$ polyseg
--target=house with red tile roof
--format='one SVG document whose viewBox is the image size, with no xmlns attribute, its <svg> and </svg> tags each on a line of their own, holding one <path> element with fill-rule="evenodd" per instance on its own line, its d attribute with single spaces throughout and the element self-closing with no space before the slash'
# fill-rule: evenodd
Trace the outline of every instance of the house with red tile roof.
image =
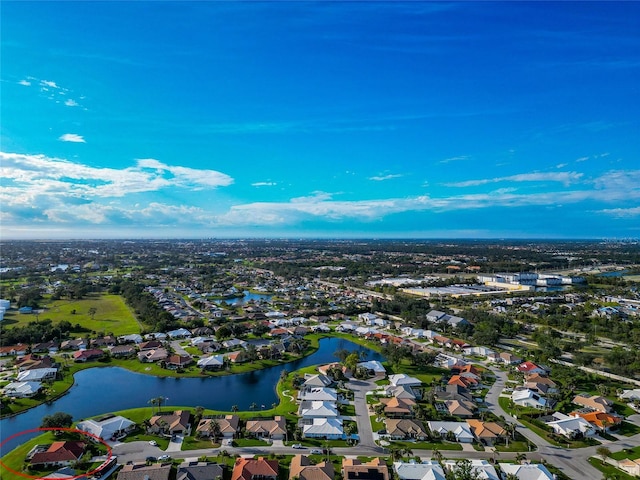
<svg viewBox="0 0 640 480">
<path fill-rule="evenodd" d="M 75 362 L 84 362 L 98 359 L 104 356 L 104 352 L 99 349 L 90 349 L 84 350 L 74 352 L 73 357 Z"/>
<path fill-rule="evenodd" d="M 78 441 L 59 441 L 52 444 L 45 450 L 36 450 L 33 455 L 31 451 L 27 458 L 30 456 L 30 461 L 31 465 L 45 466 L 65 466 L 77 461 L 82 457 L 86 448 L 86 443 Z"/>
<path fill-rule="evenodd" d="M 537 373 L 542 375 L 546 374 L 546 370 L 529 361 L 527 361 L 518 365 L 516 368 L 517 371 L 526 374 L 532 374 Z"/>
<path fill-rule="evenodd" d="M 260 456 L 258 459 L 246 458 L 238 458 L 235 463 L 231 477 L 231 480 L 277 480 L 278 476 L 279 468 L 277 460 L 267 460 Z"/>
</svg>

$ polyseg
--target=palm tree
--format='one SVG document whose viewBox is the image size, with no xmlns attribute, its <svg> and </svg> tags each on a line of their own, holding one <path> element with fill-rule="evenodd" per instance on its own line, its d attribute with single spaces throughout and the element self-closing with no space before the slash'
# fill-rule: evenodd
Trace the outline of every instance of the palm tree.
<svg viewBox="0 0 640 480">
<path fill-rule="evenodd" d="M 433 448 L 432 451 L 432 458 L 436 460 L 438 463 L 442 463 L 443 459 L 443 454 L 437 448 Z"/>
<path fill-rule="evenodd" d="M 202 418 L 204 412 L 204 408 L 201 406 L 196 406 L 194 412 L 194 421 L 197 425 Z"/>
<path fill-rule="evenodd" d="M 235 413 L 236 412 L 238 412 L 239 408 L 237 404 L 236 406 L 235 404 L 231 406 L 231 411 Z"/>
<path fill-rule="evenodd" d="M 213 437 L 213 442 L 215 443 L 217 439 L 221 432 L 221 428 L 219 422 L 214 419 L 210 422 L 208 426 L 208 430 L 209 434 Z"/>
<path fill-rule="evenodd" d="M 152 414 L 153 412 L 153 407 L 157 405 L 157 412 L 159 413 L 161 407 L 165 400 L 165 397 L 159 396 L 160 397 L 155 397 L 149 400 L 148 403 L 152 405 Z"/>
<path fill-rule="evenodd" d="M 389 454 L 393 462 L 398 461 L 402 459 L 402 452 L 400 448 L 394 446 L 390 446 L 392 447 L 389 447 Z"/>
<path fill-rule="evenodd" d="M 596 453 L 601 457 L 602 463 L 603 464 L 605 463 L 607 458 L 611 456 L 611 452 L 609 448 L 605 446 L 601 446 L 596 449 Z"/>
<path fill-rule="evenodd" d="M 249 408 L 249 409 L 253 411 L 254 410 L 256 410 L 258 406 L 256 402 L 252 402 Z"/>
<path fill-rule="evenodd" d="M 406 457 L 406 458 L 408 462 L 410 458 L 413 454 L 413 451 L 408 447 L 404 447 L 402 450 L 402 454 L 407 456 Z"/>
<path fill-rule="evenodd" d="M 526 454 L 520 452 L 518 453 L 517 453 L 515 457 L 515 461 L 519 464 L 521 464 L 527 459 Z"/>
</svg>

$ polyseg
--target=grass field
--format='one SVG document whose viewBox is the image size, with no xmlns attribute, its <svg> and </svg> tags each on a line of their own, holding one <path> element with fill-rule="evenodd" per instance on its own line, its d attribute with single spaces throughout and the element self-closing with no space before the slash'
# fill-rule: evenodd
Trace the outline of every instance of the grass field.
<svg viewBox="0 0 640 480">
<path fill-rule="evenodd" d="M 141 332 L 141 327 L 133 313 L 125 303 L 122 297 L 114 295 L 94 293 L 81 300 L 56 300 L 42 303 L 43 310 L 36 319 L 36 314 L 19 314 L 12 310 L 5 315 L 5 326 L 23 326 L 37 319 L 42 320 L 49 319 L 55 324 L 65 320 L 73 324 L 78 324 L 91 331 L 102 333 L 113 333 L 115 336 Z M 93 318 L 89 314 L 90 308 L 95 308 L 96 312 Z"/>
</svg>

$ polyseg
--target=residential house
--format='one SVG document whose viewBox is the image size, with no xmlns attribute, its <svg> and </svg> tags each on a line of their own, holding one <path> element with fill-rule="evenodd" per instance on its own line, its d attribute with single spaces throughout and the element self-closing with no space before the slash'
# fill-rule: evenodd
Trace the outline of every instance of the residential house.
<svg viewBox="0 0 640 480">
<path fill-rule="evenodd" d="M 342 476 L 343 480 L 389 480 L 390 478 L 389 471 L 385 461 L 379 458 L 374 458 L 368 462 L 363 462 L 356 458 L 344 458 L 342 462 Z"/>
<path fill-rule="evenodd" d="M 486 460 L 476 459 L 471 459 L 471 472 L 477 480 L 501 480 L 498 475 L 494 466 Z M 447 460 L 443 462 L 444 467 L 447 471 L 456 472 L 458 469 L 458 463 L 454 460 Z"/>
<path fill-rule="evenodd" d="M 515 405 L 523 407 L 528 407 L 532 408 L 543 409 L 547 408 L 547 399 L 543 397 L 537 393 L 531 390 L 527 389 L 523 389 L 521 390 L 516 390 L 512 393 L 511 398 Z"/>
<path fill-rule="evenodd" d="M 372 375 L 386 375 L 386 370 L 382 363 L 378 361 L 374 360 L 369 360 L 371 361 L 361 362 L 357 364 L 358 368 L 362 368 L 368 371 Z"/>
<path fill-rule="evenodd" d="M 234 338 L 223 341 L 222 344 L 223 348 L 228 349 L 232 349 L 241 348 L 246 349 L 248 345 L 246 341 L 240 339 Z"/>
<path fill-rule="evenodd" d="M 134 345 L 128 344 L 120 345 L 113 346 L 108 348 L 111 356 L 115 358 L 123 358 L 132 357 L 136 355 L 137 351 Z"/>
<path fill-rule="evenodd" d="M 239 416 L 232 414 L 213 418 L 204 418 L 200 420 L 196 429 L 196 435 L 203 437 L 208 437 L 213 435 L 214 430 L 213 423 L 217 423 L 219 427 L 219 436 L 226 439 L 232 439 L 237 435 L 239 428 Z"/>
<path fill-rule="evenodd" d="M 20 357 L 26 355 L 27 350 L 28 346 L 20 343 L 12 346 L 4 346 L 0 347 L 0 356 L 16 356 Z"/>
<path fill-rule="evenodd" d="M 466 421 L 477 440 L 488 445 L 492 445 L 499 439 L 505 437 L 506 433 L 505 429 L 502 426 L 495 422 L 486 422 L 475 419 L 468 419 Z"/>
<path fill-rule="evenodd" d="M 28 370 L 20 371 L 17 376 L 17 382 L 33 381 L 40 382 L 48 380 L 54 380 L 57 376 L 58 368 L 37 368 Z"/>
<path fill-rule="evenodd" d="M 321 388 L 324 387 L 328 387 L 334 383 L 332 379 L 328 376 L 323 374 L 305 374 L 305 380 L 303 384 L 303 388 L 312 388 L 317 387 Z"/>
<path fill-rule="evenodd" d="M 240 351 L 231 352 L 226 355 L 226 357 L 230 363 L 242 363 L 246 361 L 247 361 L 247 355 L 245 351 L 243 350 L 238 350 Z"/>
<path fill-rule="evenodd" d="M 468 389 L 472 389 L 479 388 L 481 385 L 478 380 L 472 377 L 468 376 L 456 375 L 452 375 L 448 382 L 448 385 L 456 385 L 462 388 Z"/>
<path fill-rule="evenodd" d="M 591 424 L 595 428 L 601 431 L 609 431 L 611 427 L 615 427 L 621 425 L 623 418 L 614 414 L 596 411 L 584 412 L 579 411 L 571 413 L 572 416 L 579 416 Z"/>
<path fill-rule="evenodd" d="M 419 463 L 417 462 L 411 462 L 407 463 L 403 462 L 393 462 L 393 468 L 398 479 L 399 480 L 445 480 L 446 476 L 442 467 L 437 461 L 427 460 Z"/>
<path fill-rule="evenodd" d="M 526 375 L 534 374 L 537 373 L 542 375 L 546 375 L 546 370 L 530 361 L 526 361 L 518 365 L 516 368 L 517 371 Z"/>
<path fill-rule="evenodd" d="M 139 463 L 135 464 L 125 464 L 118 473 L 116 480 L 169 480 L 172 467 L 171 463 L 163 464 L 159 463 L 150 465 L 146 465 L 146 463 Z"/>
<path fill-rule="evenodd" d="M 86 443 L 78 441 L 59 441 L 53 443 L 46 449 L 41 450 L 37 447 L 28 454 L 29 461 L 31 465 L 43 467 L 62 466 L 66 466 L 78 461 L 84 453 L 87 446 Z"/>
<path fill-rule="evenodd" d="M 200 358 L 197 362 L 198 367 L 204 370 L 218 370 L 224 368 L 225 364 L 223 355 L 213 355 L 206 357 Z"/>
<path fill-rule="evenodd" d="M 623 471 L 632 476 L 640 476 L 640 459 L 633 460 L 629 459 L 625 459 L 617 461 L 617 468 Z"/>
<path fill-rule="evenodd" d="M 298 415 L 302 418 L 312 418 L 316 417 L 320 418 L 339 417 L 340 415 L 335 405 L 335 402 L 315 401 L 311 401 L 305 400 L 300 403 L 298 411 Z"/>
<path fill-rule="evenodd" d="M 495 352 L 487 347 L 481 346 L 470 346 L 463 349 L 463 352 L 467 355 L 473 355 L 483 357 L 488 357 L 491 355 L 495 354 Z"/>
<path fill-rule="evenodd" d="M 586 420 L 578 416 L 577 417 L 565 415 L 560 412 L 556 412 L 551 416 L 552 420 L 545 422 L 547 426 L 551 427 L 556 434 L 565 436 L 570 439 L 581 437 L 588 437 L 595 434 L 595 428 Z"/>
<path fill-rule="evenodd" d="M 510 474 L 521 480 L 555 480 L 555 476 L 553 476 L 543 464 L 515 464 L 499 463 L 499 466 L 505 476 Z"/>
<path fill-rule="evenodd" d="M 150 340 L 139 344 L 139 348 L 140 352 L 149 351 L 157 349 L 162 347 L 163 343 L 159 340 Z"/>
<path fill-rule="evenodd" d="M 529 389 L 544 395 L 557 393 L 557 386 L 555 382 L 551 379 L 545 376 L 535 373 L 536 374 L 526 375 L 525 378 L 524 386 Z"/>
<path fill-rule="evenodd" d="M 73 353 L 73 358 L 75 362 L 84 362 L 96 360 L 101 358 L 104 356 L 104 352 L 99 349 L 90 349 L 78 351 Z"/>
<path fill-rule="evenodd" d="M 428 435 L 423 423 L 421 421 L 413 419 L 396 419 L 388 418 L 384 420 L 385 425 L 386 435 L 395 440 L 406 440 L 413 439 L 422 440 L 426 439 Z"/>
<path fill-rule="evenodd" d="M 523 361 L 522 360 L 521 358 L 509 352 L 501 352 L 499 355 L 501 362 L 507 365 L 512 365 L 519 364 Z"/>
<path fill-rule="evenodd" d="M 174 369 L 184 368 L 188 366 L 194 362 L 193 358 L 188 355 L 180 355 L 174 354 L 176 355 L 170 355 L 166 360 L 166 364 L 167 368 Z"/>
<path fill-rule="evenodd" d="M 390 417 L 394 418 L 407 417 L 413 417 L 413 409 L 416 403 L 414 400 L 408 399 L 402 399 L 395 397 L 389 398 L 381 398 L 380 401 L 384 406 L 384 415 Z"/>
<path fill-rule="evenodd" d="M 393 374 L 388 377 L 390 384 L 394 386 L 420 387 L 422 384 L 421 380 L 418 379 L 405 374 Z"/>
<path fill-rule="evenodd" d="M 18 369 L 19 372 L 23 371 L 39 369 L 46 368 L 53 368 L 54 362 L 52 358 L 48 355 L 42 356 L 34 353 L 30 353 L 23 356 L 15 360 L 15 365 Z"/>
<path fill-rule="evenodd" d="M 620 399 L 625 400 L 630 402 L 639 401 L 640 401 L 640 388 L 636 388 L 638 389 L 623 390 L 623 392 L 619 397 Z"/>
<path fill-rule="evenodd" d="M 84 420 L 78 423 L 76 427 L 78 429 L 89 433 L 104 440 L 113 440 L 127 434 L 136 427 L 136 423 L 122 416 L 112 416 L 101 420 L 95 419 Z"/>
<path fill-rule="evenodd" d="M 156 349 L 141 351 L 138 354 L 138 358 L 140 362 L 147 363 L 152 363 L 165 360 L 169 357 L 168 351 L 164 348 L 158 348 Z"/>
<path fill-rule="evenodd" d="M 476 405 L 474 403 L 464 400 L 449 400 L 444 403 L 450 415 L 452 415 L 464 418 L 471 418 L 474 414 L 477 409 Z"/>
<path fill-rule="evenodd" d="M 272 419 L 260 419 L 248 420 L 246 423 L 246 431 L 249 436 L 253 436 L 259 438 L 269 438 L 275 440 L 280 440 L 285 438 L 287 433 L 286 424 L 286 419 L 282 416 L 276 416 Z"/>
<path fill-rule="evenodd" d="M 591 395 L 583 393 L 577 395 L 573 398 L 572 403 L 593 410 L 608 413 L 612 412 L 613 405 L 612 401 L 604 397 L 597 395 Z"/>
<path fill-rule="evenodd" d="M 167 332 L 167 336 L 172 339 L 186 338 L 191 337 L 191 332 L 188 330 L 184 328 L 178 328 L 178 329 Z"/>
<path fill-rule="evenodd" d="M 214 480 L 219 478 L 223 478 L 224 470 L 221 465 L 211 462 L 206 462 L 193 461 L 189 462 L 184 462 L 179 465 L 177 471 L 176 480 Z"/>
<path fill-rule="evenodd" d="M 169 413 L 160 413 L 152 417 L 149 422 L 148 431 L 154 433 L 160 433 L 179 434 L 189 432 L 190 428 L 190 412 L 185 410 L 179 410 Z"/>
<path fill-rule="evenodd" d="M 297 479 L 302 480 L 333 480 L 335 476 L 334 468 L 331 462 L 322 462 L 315 465 L 312 465 L 309 458 L 305 455 L 295 455 L 291 460 L 289 471 L 289 480 L 293 480 Z"/>
<path fill-rule="evenodd" d="M 8 397 L 21 398 L 29 398 L 35 396 L 39 392 L 42 387 L 41 382 L 22 381 L 24 382 L 12 382 L 4 386 L 3 391 L 4 395 Z"/>
<path fill-rule="evenodd" d="M 338 395 L 336 389 L 332 388 L 324 387 L 314 387 L 300 390 L 298 394 L 298 399 L 302 401 L 304 400 L 317 401 L 338 402 Z"/>
<path fill-rule="evenodd" d="M 453 436 L 457 442 L 464 443 L 472 443 L 474 439 L 474 436 L 468 424 L 464 422 L 438 421 L 428 421 L 427 424 L 432 433 L 439 434 L 441 437 L 446 438 L 450 436 Z"/>
<path fill-rule="evenodd" d="M 31 351 L 34 353 L 44 353 L 44 352 L 52 354 L 58 352 L 58 343 L 51 341 L 32 345 Z"/>
<path fill-rule="evenodd" d="M 388 397 L 395 397 L 399 399 L 404 399 L 417 400 L 418 396 L 410 387 L 406 386 L 394 386 L 389 384 L 382 387 L 380 391 L 384 395 Z"/>
<path fill-rule="evenodd" d="M 278 480 L 279 466 L 277 460 L 269 460 L 259 457 L 258 459 L 248 458 L 238 458 L 235 463 L 231 477 L 231 480 Z"/>
<path fill-rule="evenodd" d="M 62 342 L 60 346 L 61 350 L 83 350 L 88 347 L 88 343 L 87 339 L 79 338 L 78 339 L 66 340 Z"/>
<path fill-rule="evenodd" d="M 320 417 L 315 417 L 313 418 L 306 418 L 301 420 L 302 430 L 304 438 L 339 439 L 343 438 L 344 436 L 343 422 L 341 418 L 335 417 L 324 418 Z"/>
<path fill-rule="evenodd" d="M 123 344 L 132 343 L 136 344 L 140 344 L 144 341 L 143 340 L 142 336 L 138 334 L 127 334 L 129 335 L 125 335 L 118 337 L 118 339 L 119 343 Z"/>
</svg>

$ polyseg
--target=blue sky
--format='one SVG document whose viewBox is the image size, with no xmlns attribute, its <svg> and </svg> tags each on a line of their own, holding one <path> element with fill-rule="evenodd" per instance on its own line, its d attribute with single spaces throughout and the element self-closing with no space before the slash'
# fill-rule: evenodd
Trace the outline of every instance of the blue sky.
<svg viewBox="0 0 640 480">
<path fill-rule="evenodd" d="M 640 237 L 640 3 L 632 2 L 418 2 L 396 3 L 374 2 L 3 2 L 1 39 L 0 214 L 2 238 L 217 237 L 615 238 Z"/>
</svg>

